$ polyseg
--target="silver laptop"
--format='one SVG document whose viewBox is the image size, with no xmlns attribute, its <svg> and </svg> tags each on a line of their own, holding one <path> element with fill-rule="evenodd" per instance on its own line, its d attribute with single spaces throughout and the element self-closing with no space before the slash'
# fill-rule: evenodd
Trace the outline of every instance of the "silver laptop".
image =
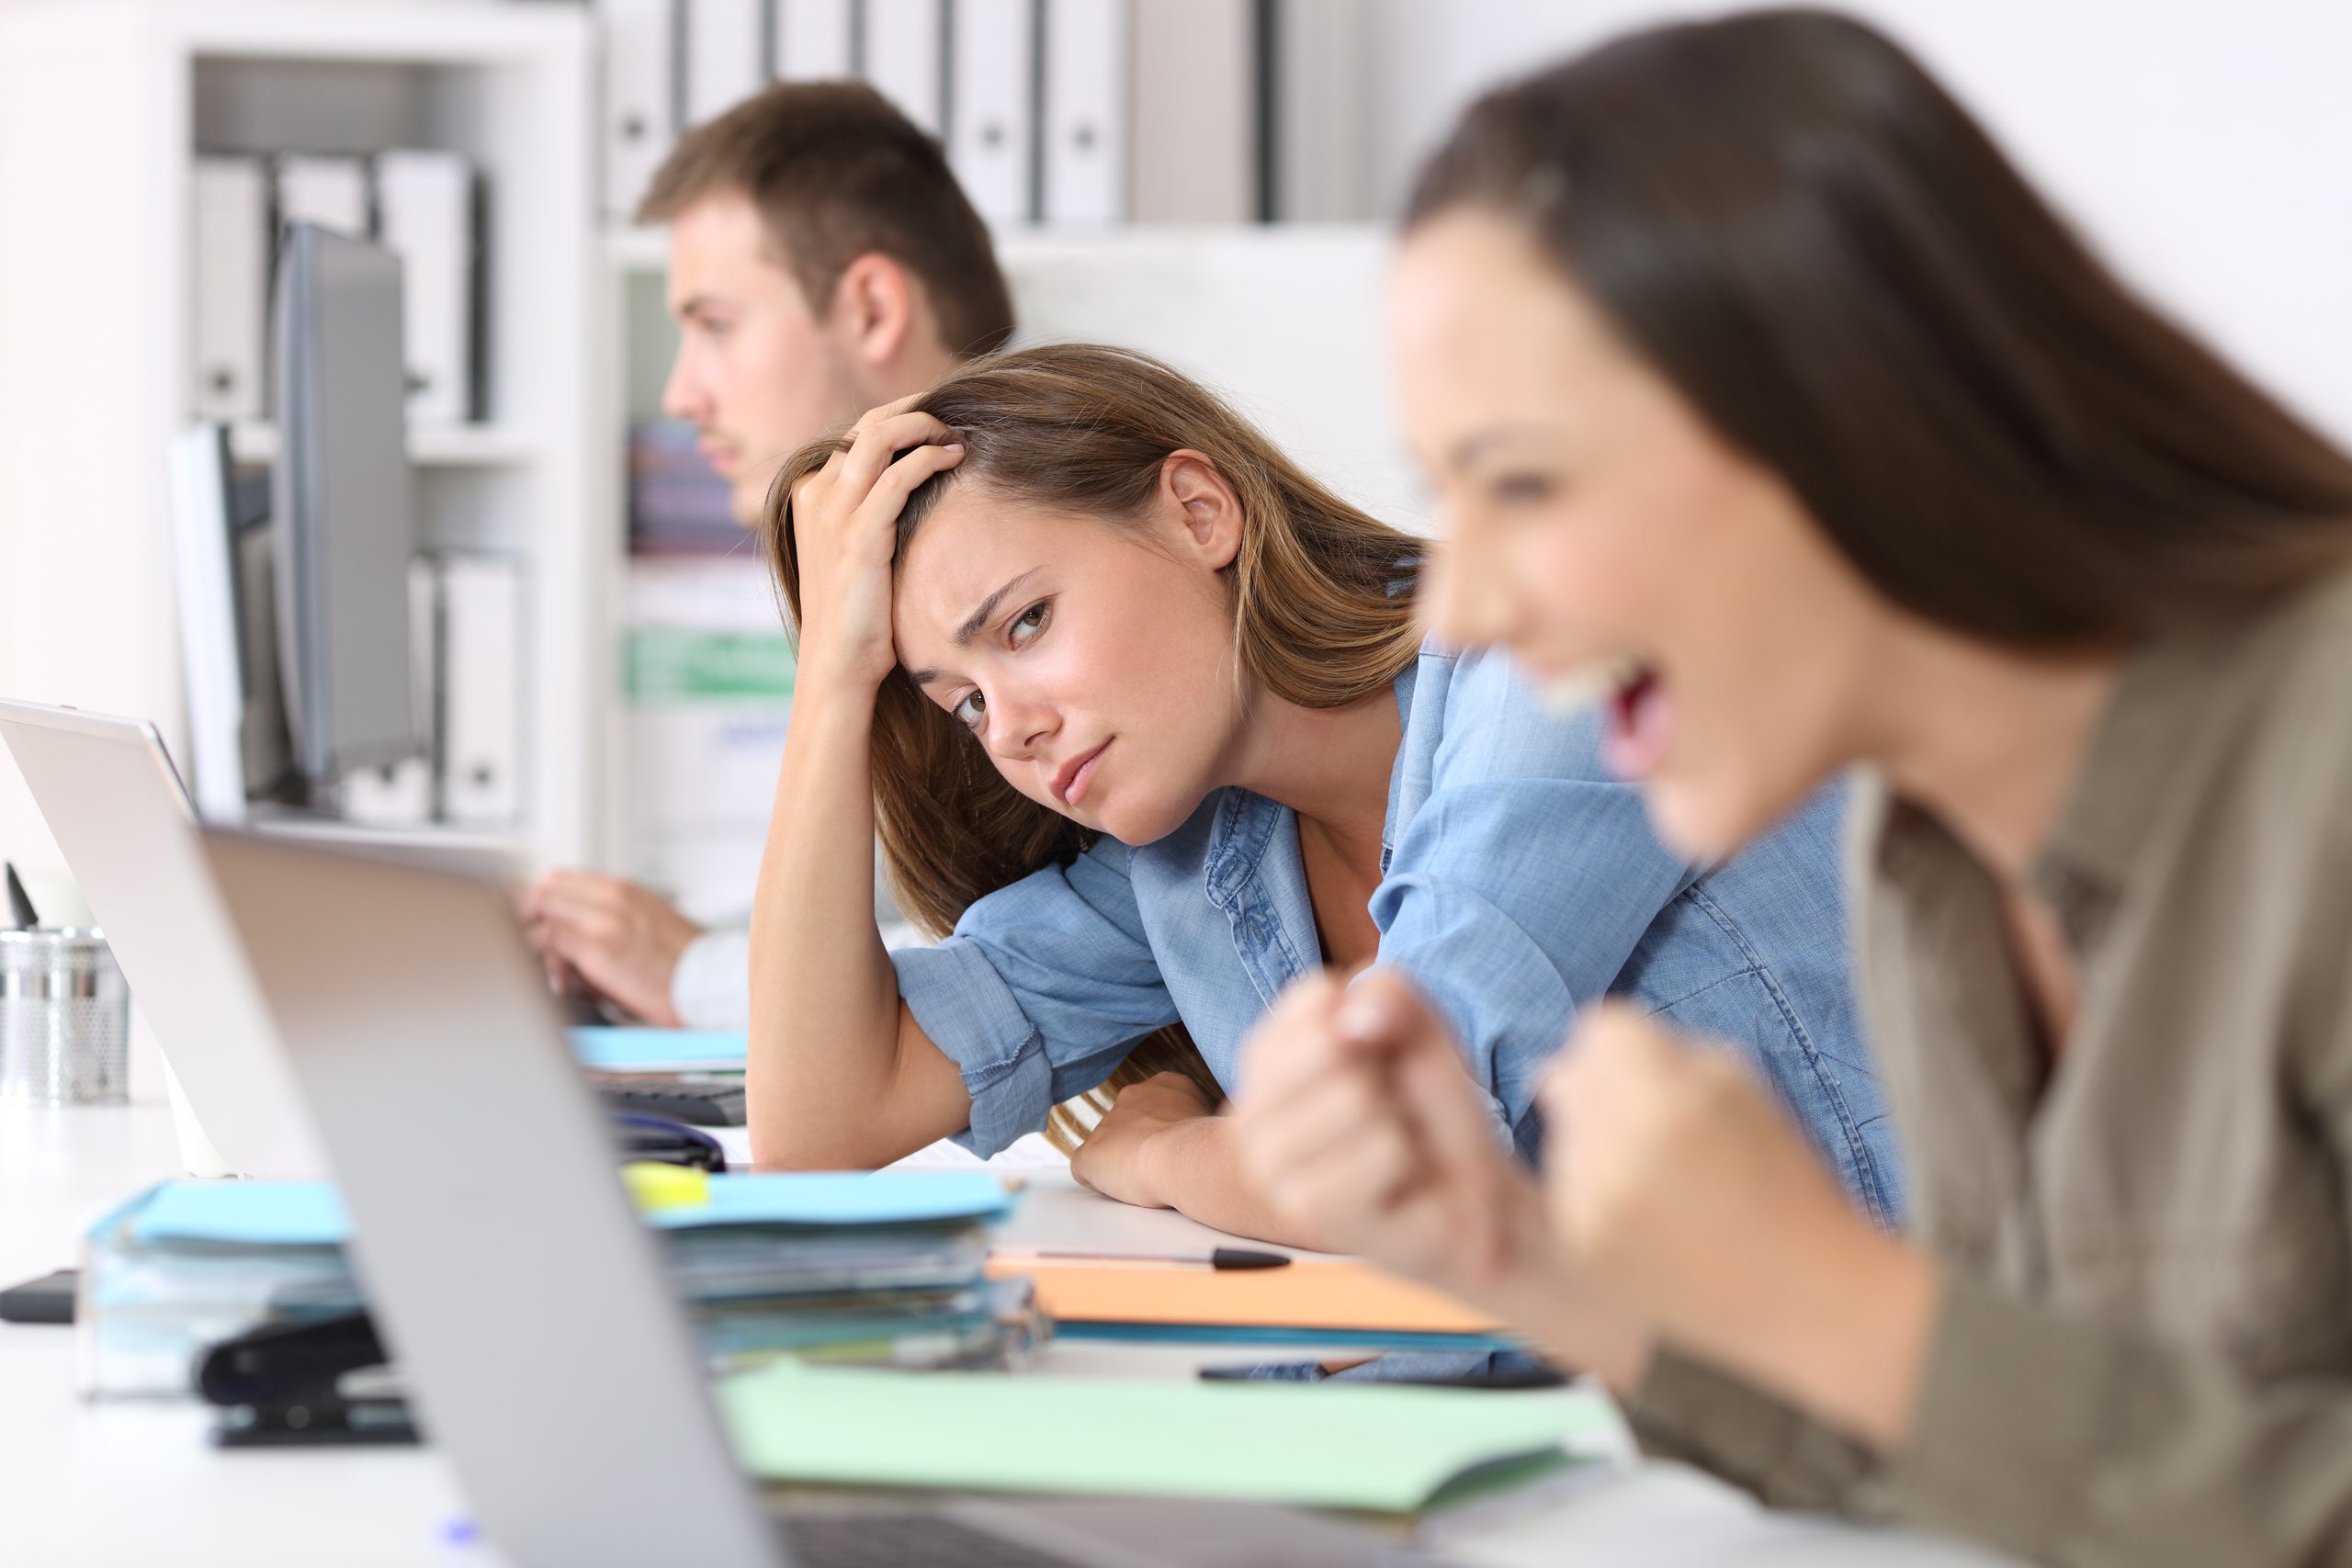
<svg viewBox="0 0 2352 1568">
<path fill-rule="evenodd" d="M 147 722 L 16 702 L 0 702 L 0 731 L 204 1132 L 229 1168 L 251 1177 L 305 1178 L 323 1173 L 323 1162 L 274 1037 L 274 1024 L 253 981 L 194 830 L 194 812 L 156 729 Z"/>
<path fill-rule="evenodd" d="M 1193 1502 L 949 1503 L 933 1510 L 772 1513 L 733 1461 L 707 1392 L 687 1320 L 617 1178 L 602 1115 L 571 1061 L 550 998 L 499 890 L 463 874 L 214 828 L 203 844 L 354 1221 L 356 1264 L 424 1427 L 449 1454 L 487 1536 L 516 1562 L 577 1568 L 674 1562 L 703 1568 L 830 1568 L 839 1564 L 1294 1565 L 1329 1568 L 1424 1561 L 1382 1539 L 1296 1511 Z"/>
</svg>

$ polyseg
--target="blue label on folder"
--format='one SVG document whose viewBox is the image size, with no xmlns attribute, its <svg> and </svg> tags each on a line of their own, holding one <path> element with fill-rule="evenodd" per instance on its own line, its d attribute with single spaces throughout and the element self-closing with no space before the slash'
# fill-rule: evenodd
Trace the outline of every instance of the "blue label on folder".
<svg viewBox="0 0 2352 1568">
<path fill-rule="evenodd" d="M 609 1072 L 674 1071 L 686 1067 L 742 1069 L 748 1055 L 748 1035 L 741 1031 L 707 1031 L 637 1027 L 582 1026 L 568 1031 L 577 1060 L 586 1069 Z"/>
<path fill-rule="evenodd" d="M 644 1215 L 648 1224 L 666 1231 L 737 1225 L 872 1226 L 997 1221 L 1010 1212 L 1011 1197 L 991 1174 L 981 1170 L 909 1170 L 871 1173 L 777 1173 L 712 1176 L 705 1203 L 656 1210 Z M 175 1181 L 159 1186 L 141 1207 L 132 1225 L 132 1237 L 142 1243 L 172 1242 L 270 1247 L 336 1246 L 348 1236 L 348 1220 L 334 1187 L 322 1181 Z"/>
<path fill-rule="evenodd" d="M 1010 1196 L 993 1175 L 984 1170 L 943 1169 L 850 1173 L 759 1173 L 712 1177 L 705 1204 L 662 1208 L 645 1215 L 648 1224 L 662 1229 L 755 1224 L 817 1226 L 891 1225 L 1001 1220 L 1010 1210 Z"/>
<path fill-rule="evenodd" d="M 132 1237 L 141 1242 L 175 1241 L 277 1247 L 340 1245 L 348 1235 L 348 1222 L 337 1193 L 329 1183 L 311 1181 L 217 1180 L 169 1182 L 156 1189 L 133 1222 Z"/>
</svg>

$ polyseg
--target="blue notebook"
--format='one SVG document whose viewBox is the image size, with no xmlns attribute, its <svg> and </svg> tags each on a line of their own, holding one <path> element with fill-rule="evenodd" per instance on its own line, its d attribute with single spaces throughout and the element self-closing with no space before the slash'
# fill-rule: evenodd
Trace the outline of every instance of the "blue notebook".
<svg viewBox="0 0 2352 1568">
<path fill-rule="evenodd" d="M 861 1226 L 998 1221 L 1009 1213 L 1012 1198 L 990 1173 L 978 1170 L 910 1170 L 870 1173 L 769 1173 L 712 1176 L 707 1202 L 659 1209 L 643 1216 L 650 1226 L 667 1231 L 735 1225 Z M 348 1220 L 334 1187 L 320 1181 L 169 1181 L 153 1190 L 133 1222 L 132 1236 L 140 1242 L 188 1242 L 261 1247 L 337 1246 L 349 1236 Z"/>
<path fill-rule="evenodd" d="M 1150 1344 L 1224 1344 L 1245 1346 L 1359 1348 L 1371 1351 L 1425 1350 L 1456 1352 L 1490 1352 L 1525 1349 L 1525 1341 L 1510 1336 L 1488 1334 L 1313 1328 L 1290 1326 L 1218 1325 L 1208 1325 L 1057 1321 L 1056 1333 L 1059 1338 Z"/>
<path fill-rule="evenodd" d="M 582 1026 L 568 1031 L 579 1065 L 592 1070 L 612 1072 L 673 1072 L 688 1070 L 743 1070 L 748 1055 L 748 1036 L 744 1032 L 681 1030 L 643 1027 Z"/>
</svg>

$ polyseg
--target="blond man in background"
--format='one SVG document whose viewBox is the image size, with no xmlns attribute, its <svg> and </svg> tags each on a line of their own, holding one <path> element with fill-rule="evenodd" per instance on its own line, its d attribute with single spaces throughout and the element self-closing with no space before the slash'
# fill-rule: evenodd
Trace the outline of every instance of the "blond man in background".
<svg viewBox="0 0 2352 1568">
<path fill-rule="evenodd" d="M 737 521 L 756 526 L 775 468 L 798 446 L 879 405 L 924 389 L 962 360 L 1000 348 L 1013 331 L 1012 308 L 984 224 L 955 180 L 941 148 L 869 86 L 844 82 L 777 85 L 683 136 L 650 184 L 638 218 L 670 226 L 669 307 L 682 335 L 663 400 L 664 412 L 698 428 L 700 449 L 729 485 Z M 526 923 L 552 976 L 647 1022 L 673 1026 L 738 1029 L 748 1021 L 747 945 L 741 931 L 703 930 L 656 892 L 628 880 L 576 869 L 549 872 L 524 896 Z"/>
</svg>

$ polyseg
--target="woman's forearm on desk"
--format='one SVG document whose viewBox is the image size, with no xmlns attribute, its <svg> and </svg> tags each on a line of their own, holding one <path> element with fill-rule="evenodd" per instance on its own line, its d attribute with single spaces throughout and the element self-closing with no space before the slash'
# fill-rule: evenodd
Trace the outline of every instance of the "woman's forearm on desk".
<svg viewBox="0 0 2352 1568">
<path fill-rule="evenodd" d="M 1140 1206 L 1172 1209 L 1203 1224 L 1236 1235 L 1315 1250 L 1329 1250 L 1329 1243 L 1310 1227 L 1283 1220 L 1260 1195 L 1242 1171 L 1228 1121 L 1202 1106 L 1195 1115 L 1138 1118 L 1135 1100 L 1160 1088 L 1157 1083 L 1130 1087 L 1072 1158 L 1072 1173 L 1081 1183 L 1118 1201 Z"/>
<path fill-rule="evenodd" d="M 1315 1250 L 1332 1250 L 1332 1242 L 1312 1227 L 1284 1221 L 1261 1196 L 1243 1173 L 1227 1119 L 1212 1115 L 1170 1129 L 1157 1139 L 1150 1158 L 1156 1168 L 1164 1204 L 1213 1229 L 1280 1245 Z"/>
<path fill-rule="evenodd" d="M 873 808 L 868 762 L 873 698 L 803 686 L 789 728 L 752 910 L 749 973 L 752 1008 L 747 1091 L 751 1138 L 757 1163 L 802 1168 L 863 1168 L 887 1163 L 963 1124 L 953 1105 L 929 1106 L 944 1097 L 937 1074 L 902 1071 L 910 1044 L 928 1053 L 947 1073 L 954 1097 L 963 1093 L 951 1066 L 918 1032 L 911 1042 L 890 963 L 873 918 Z"/>
</svg>

